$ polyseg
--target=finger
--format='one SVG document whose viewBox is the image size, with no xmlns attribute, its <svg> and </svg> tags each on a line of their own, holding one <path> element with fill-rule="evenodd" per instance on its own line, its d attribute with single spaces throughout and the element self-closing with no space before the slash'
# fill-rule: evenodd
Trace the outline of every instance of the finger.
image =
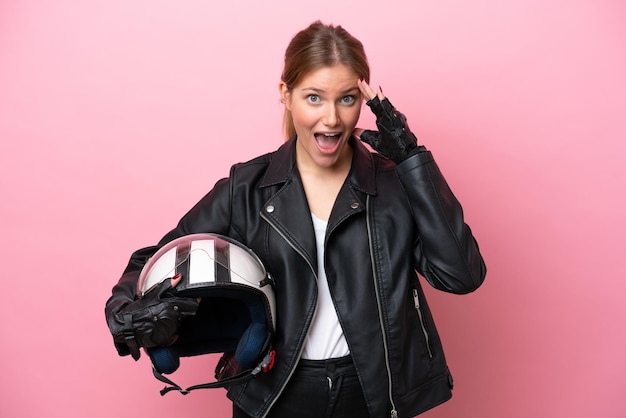
<svg viewBox="0 0 626 418">
<path fill-rule="evenodd" d="M 371 146 L 372 148 L 376 149 L 377 145 L 380 141 L 380 133 L 377 131 L 367 130 L 363 130 L 362 134 L 361 132 L 360 140 Z"/>
<path fill-rule="evenodd" d="M 359 79 L 357 83 L 360 90 L 365 99 L 369 101 L 370 100 L 376 96 L 376 92 L 371 88 L 365 80 Z"/>
<path fill-rule="evenodd" d="M 180 273 L 178 273 L 170 279 L 171 281 L 171 285 L 172 287 L 176 287 L 178 283 L 182 280 L 182 274 Z"/>
<path fill-rule="evenodd" d="M 381 101 L 385 99 L 384 93 L 383 95 L 382 87 L 379 86 L 377 93 L 377 95 L 380 101 Z"/>
<path fill-rule="evenodd" d="M 380 85 L 377 93 L 377 95 L 380 101 L 384 100 L 385 98 L 385 97 L 382 91 L 382 87 L 381 89 Z"/>
<path fill-rule="evenodd" d="M 363 80 L 358 80 L 358 85 L 363 95 L 368 101 L 372 99 L 378 95 L 379 100 L 381 101 L 385 99 L 385 95 L 384 95 L 381 87 L 379 86 L 378 90 L 372 89 L 370 85 Z"/>
<path fill-rule="evenodd" d="M 359 139 L 361 138 L 361 135 L 364 130 L 364 129 L 359 128 L 355 128 L 353 131 L 353 135 Z"/>
</svg>

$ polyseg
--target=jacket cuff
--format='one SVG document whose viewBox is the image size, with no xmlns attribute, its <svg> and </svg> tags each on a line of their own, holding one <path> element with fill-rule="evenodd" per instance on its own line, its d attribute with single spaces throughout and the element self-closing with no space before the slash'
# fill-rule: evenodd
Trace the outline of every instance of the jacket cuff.
<svg viewBox="0 0 626 418">
<path fill-rule="evenodd" d="M 431 152 L 427 150 L 424 146 L 419 146 L 418 149 L 419 151 L 412 155 L 401 163 L 396 166 L 396 173 L 401 176 L 414 169 L 419 167 L 423 165 L 434 161 L 434 159 Z"/>
</svg>

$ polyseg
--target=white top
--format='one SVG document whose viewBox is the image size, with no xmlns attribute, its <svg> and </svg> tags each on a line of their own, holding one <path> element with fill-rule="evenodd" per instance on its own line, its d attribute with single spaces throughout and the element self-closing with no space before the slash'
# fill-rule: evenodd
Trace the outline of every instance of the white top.
<svg viewBox="0 0 626 418">
<path fill-rule="evenodd" d="M 328 222 L 321 219 L 312 214 L 313 223 L 315 232 L 317 248 L 318 272 L 318 296 L 316 312 L 305 342 L 302 358 L 307 359 L 316 360 L 334 358 L 345 356 L 349 354 L 350 352 L 339 321 L 330 293 L 324 266 L 324 241 Z"/>
</svg>

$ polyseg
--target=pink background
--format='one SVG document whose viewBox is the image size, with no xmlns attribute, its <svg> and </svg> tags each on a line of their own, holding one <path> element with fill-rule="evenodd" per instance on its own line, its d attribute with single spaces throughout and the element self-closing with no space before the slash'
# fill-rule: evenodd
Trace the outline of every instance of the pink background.
<svg viewBox="0 0 626 418">
<path fill-rule="evenodd" d="M 117 356 L 104 320 L 103 305 L 133 249 L 153 243 L 234 164 L 281 145 L 281 108 L 277 89 L 285 46 L 295 32 L 317 18 L 343 25 L 365 43 L 372 68 L 372 84 L 380 85 L 398 108 L 407 114 L 415 133 L 432 151 L 463 205 L 490 269 L 484 286 L 476 293 L 463 297 L 428 291 L 456 383 L 454 399 L 424 417 L 527 418 L 531 417 L 610 418 L 626 417 L 625 280 L 626 224 L 624 220 L 626 129 L 626 3 L 622 0 L 428 0 L 395 2 L 340 0 L 258 2 L 75 0 L 55 1 L 0 1 L 0 227 L 4 288 L 0 309 L 0 417 L 227 417 L 230 406 L 221 389 L 161 397 L 145 356 L 137 363 Z M 211 379 L 211 357 L 185 362 L 175 377 L 185 386 Z M 366 113 L 360 126 L 373 128 L 373 119 Z"/>
</svg>

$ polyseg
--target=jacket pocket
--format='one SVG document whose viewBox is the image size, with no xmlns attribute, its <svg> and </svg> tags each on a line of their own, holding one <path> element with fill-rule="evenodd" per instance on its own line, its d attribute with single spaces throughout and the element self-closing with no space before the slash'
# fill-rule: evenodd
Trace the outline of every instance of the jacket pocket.
<svg viewBox="0 0 626 418">
<path fill-rule="evenodd" d="M 425 343 L 428 353 L 429 358 L 432 359 L 433 355 L 432 349 L 430 343 L 430 336 L 425 323 L 423 314 L 420 305 L 419 293 L 417 289 L 412 289 L 412 293 L 414 304 L 415 309 L 417 313 L 420 327 L 423 334 Z"/>
</svg>

